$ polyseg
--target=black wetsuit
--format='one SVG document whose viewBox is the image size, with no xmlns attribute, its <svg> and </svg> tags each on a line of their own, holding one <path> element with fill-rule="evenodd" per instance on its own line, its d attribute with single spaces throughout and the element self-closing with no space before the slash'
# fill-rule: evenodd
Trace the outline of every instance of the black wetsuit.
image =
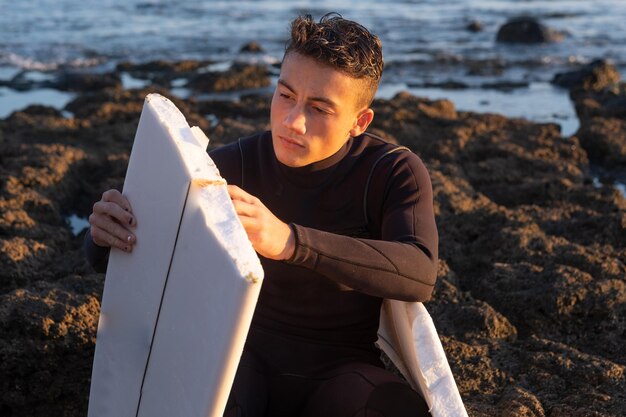
<svg viewBox="0 0 626 417">
<path fill-rule="evenodd" d="M 291 225 L 296 235 L 296 251 L 288 261 L 273 261 L 261 257 L 265 278 L 225 416 L 404 416 L 428 415 L 423 399 L 399 379 L 384 369 L 375 346 L 382 298 L 421 302 L 429 298 L 436 278 L 438 237 L 434 219 L 430 178 L 421 160 L 409 151 L 394 152 L 382 157 L 395 146 L 367 134 L 351 139 L 334 156 L 301 168 L 290 168 L 280 163 L 274 155 L 270 132 L 265 132 L 211 151 L 210 155 L 228 183 L 238 185 L 261 200 L 277 217 Z M 103 264 L 104 253 L 86 236 L 87 255 L 93 265 Z"/>
</svg>

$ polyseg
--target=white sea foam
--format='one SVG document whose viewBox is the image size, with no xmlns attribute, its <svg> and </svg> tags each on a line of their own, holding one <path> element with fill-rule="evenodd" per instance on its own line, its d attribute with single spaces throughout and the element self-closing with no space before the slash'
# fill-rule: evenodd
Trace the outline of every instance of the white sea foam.
<svg viewBox="0 0 626 417">
<path fill-rule="evenodd" d="M 25 70 L 45 72 L 53 71 L 62 68 L 87 68 L 96 66 L 102 64 L 104 58 L 100 57 L 96 58 L 77 58 L 69 60 L 56 59 L 45 61 L 23 56 L 13 53 L 0 52 L 0 66 L 7 66 L 16 67 Z"/>
</svg>

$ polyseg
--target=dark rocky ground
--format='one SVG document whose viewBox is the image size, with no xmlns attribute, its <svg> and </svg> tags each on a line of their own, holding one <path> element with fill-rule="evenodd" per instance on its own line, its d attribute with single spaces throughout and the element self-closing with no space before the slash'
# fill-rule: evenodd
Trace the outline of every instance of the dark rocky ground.
<svg viewBox="0 0 626 417">
<path fill-rule="evenodd" d="M 562 137 L 557 125 L 542 124 L 490 114 L 459 112 L 449 100 L 431 101 L 404 94 L 373 104 L 377 115 L 372 131 L 413 149 L 426 162 L 432 178 L 441 244 L 440 274 L 433 299 L 426 304 L 435 321 L 470 416 L 626 416 L 626 199 L 610 185 L 592 180 L 592 162 L 607 167 L 605 182 L 626 166 L 626 93 L 606 63 L 585 73 L 566 76 L 582 125 L 576 136 Z M 33 105 L 0 121 L 0 416 L 85 416 L 103 276 L 92 272 L 81 252 L 82 234 L 74 237 L 65 218 L 72 213 L 85 218 L 104 189 L 121 186 L 145 94 L 156 91 L 172 98 L 167 89 L 171 79 L 188 77 L 190 88 L 221 90 L 268 86 L 267 75 L 257 67 L 232 69 L 232 77 L 222 74 L 190 75 L 202 62 L 126 64 L 121 69 L 152 79 L 154 87 L 142 90 L 122 90 L 117 73 L 85 78 L 80 89 L 80 77 L 59 77 L 59 88 L 67 88 L 67 81 L 82 93 L 65 108 L 75 115 L 70 119 L 54 108 Z M 191 124 L 200 126 L 217 146 L 268 126 L 269 96 L 247 96 L 238 101 L 174 100 Z"/>
</svg>

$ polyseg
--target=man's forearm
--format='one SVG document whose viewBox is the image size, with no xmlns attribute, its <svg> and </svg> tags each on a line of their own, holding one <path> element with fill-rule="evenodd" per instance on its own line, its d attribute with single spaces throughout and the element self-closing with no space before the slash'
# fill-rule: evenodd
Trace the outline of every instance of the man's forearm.
<svg viewBox="0 0 626 417">
<path fill-rule="evenodd" d="M 353 238 L 295 225 L 291 225 L 296 234 L 296 249 L 293 256 L 287 262 L 311 269 L 331 279 L 358 291 L 378 297 L 410 301 L 425 301 L 430 298 L 436 280 L 437 270 L 437 256 L 418 242 L 399 242 Z"/>
</svg>

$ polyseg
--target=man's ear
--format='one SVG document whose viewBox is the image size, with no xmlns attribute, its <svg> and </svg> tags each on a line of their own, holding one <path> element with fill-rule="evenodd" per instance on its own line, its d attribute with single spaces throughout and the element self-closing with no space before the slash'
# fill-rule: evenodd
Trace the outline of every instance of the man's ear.
<svg viewBox="0 0 626 417">
<path fill-rule="evenodd" d="M 368 108 L 363 110 L 358 114 L 357 118 L 353 127 L 350 131 L 350 135 L 353 137 L 359 136 L 360 134 L 364 133 L 372 121 L 374 116 L 374 111 L 370 108 Z"/>
</svg>

